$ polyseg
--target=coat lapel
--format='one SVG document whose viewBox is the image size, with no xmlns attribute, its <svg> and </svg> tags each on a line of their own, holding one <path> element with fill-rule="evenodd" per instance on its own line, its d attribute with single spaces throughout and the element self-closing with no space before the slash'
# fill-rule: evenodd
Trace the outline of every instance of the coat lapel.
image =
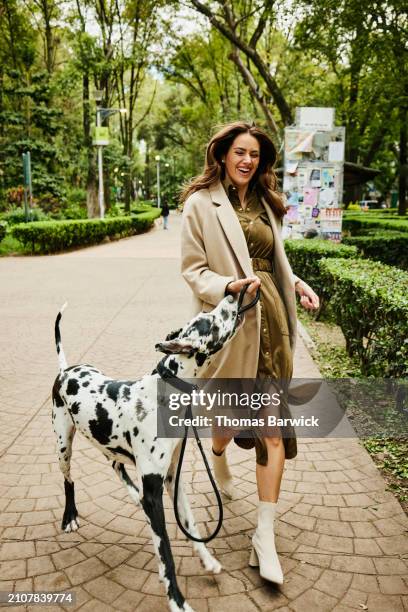
<svg viewBox="0 0 408 612">
<path fill-rule="evenodd" d="M 209 188 L 210 193 L 213 203 L 217 205 L 217 216 L 234 253 L 237 258 L 242 270 L 246 276 L 252 276 L 253 272 L 245 237 L 236 214 L 226 194 L 221 181 Z"/>
</svg>

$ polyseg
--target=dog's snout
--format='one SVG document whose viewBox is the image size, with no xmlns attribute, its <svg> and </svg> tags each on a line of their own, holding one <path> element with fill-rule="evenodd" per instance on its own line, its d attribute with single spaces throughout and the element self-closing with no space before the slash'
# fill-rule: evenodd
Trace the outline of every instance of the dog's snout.
<svg viewBox="0 0 408 612">
<path fill-rule="evenodd" d="M 235 300 L 234 296 L 233 295 L 229 295 L 228 294 L 227 299 L 229 303 L 233 303 Z"/>
</svg>

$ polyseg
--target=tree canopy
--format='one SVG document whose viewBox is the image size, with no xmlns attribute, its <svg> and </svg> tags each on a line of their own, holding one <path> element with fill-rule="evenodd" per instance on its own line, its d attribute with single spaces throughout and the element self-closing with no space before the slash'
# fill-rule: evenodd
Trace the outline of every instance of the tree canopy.
<svg viewBox="0 0 408 612">
<path fill-rule="evenodd" d="M 306 0 L 192 0 L 165 2 L 158 0 L 3 0 L 0 12 L 0 200 L 4 208 L 22 182 L 22 153 L 31 150 L 34 196 L 41 207 L 52 207 L 76 190 L 83 190 L 90 216 L 97 215 L 95 148 L 91 141 L 97 106 L 127 111 L 113 114 L 104 121 L 110 127 L 111 143 L 105 150 L 105 190 L 108 208 L 119 196 L 128 209 L 135 196 L 152 197 L 155 188 L 156 156 L 160 156 L 163 191 L 173 200 L 183 183 L 201 170 L 205 144 L 216 125 L 238 119 L 252 119 L 269 131 L 280 150 L 285 126 L 292 124 L 296 106 L 334 106 L 337 124 L 346 126 L 346 160 L 382 170 L 375 184 L 384 193 L 398 186 L 402 213 L 406 204 L 408 79 L 407 44 L 408 18 L 403 0 Z"/>
</svg>

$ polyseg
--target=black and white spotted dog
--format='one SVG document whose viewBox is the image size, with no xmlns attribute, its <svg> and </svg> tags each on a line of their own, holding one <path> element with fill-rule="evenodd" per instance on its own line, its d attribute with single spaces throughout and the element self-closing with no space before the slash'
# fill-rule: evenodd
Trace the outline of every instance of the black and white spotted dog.
<svg viewBox="0 0 408 612">
<path fill-rule="evenodd" d="M 136 381 L 112 380 L 90 365 L 67 366 L 61 342 L 59 326 L 64 306 L 58 314 L 55 324 L 55 336 L 60 370 L 53 387 L 53 425 L 57 440 L 59 464 L 64 477 L 66 503 L 61 528 L 68 533 L 79 528 L 78 514 L 75 503 L 74 486 L 70 473 L 70 464 L 74 434 L 77 429 L 100 450 L 108 460 L 113 461 L 113 468 L 135 503 L 141 504 L 151 527 L 153 542 L 159 565 L 159 575 L 166 588 L 171 611 L 191 610 L 177 586 L 174 563 L 165 524 L 162 496 L 164 483 L 172 498 L 174 491 L 174 480 L 181 440 L 157 438 L 157 385 L 159 377 L 156 371 Z M 175 375 L 187 379 L 196 377 L 212 355 L 219 351 L 233 336 L 243 322 L 238 312 L 238 299 L 228 295 L 210 313 L 200 313 L 184 327 L 168 335 L 165 341 L 156 345 L 156 349 L 165 353 L 164 364 Z M 180 518 L 193 536 L 200 538 L 186 495 L 180 481 L 178 502 Z M 214 573 L 219 573 L 222 567 L 202 543 L 193 542 L 193 546 L 205 568 Z M 129 476 L 124 464 L 135 465 L 141 484 L 142 493 Z"/>
</svg>

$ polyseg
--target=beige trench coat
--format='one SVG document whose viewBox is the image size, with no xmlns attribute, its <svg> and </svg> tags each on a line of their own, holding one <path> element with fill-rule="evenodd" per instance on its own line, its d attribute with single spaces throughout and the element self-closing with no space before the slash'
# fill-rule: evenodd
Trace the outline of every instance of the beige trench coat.
<svg viewBox="0 0 408 612">
<path fill-rule="evenodd" d="M 192 316 L 201 311 L 209 311 L 224 297 L 226 285 L 231 281 L 254 275 L 245 238 L 238 219 L 220 181 L 208 189 L 203 189 L 189 196 L 184 205 L 182 227 L 181 264 L 182 275 L 190 287 L 193 293 Z M 260 338 L 260 303 L 255 307 L 246 312 L 244 324 L 233 339 L 215 356 L 206 372 L 200 374 L 204 378 L 255 378 L 257 373 Z M 293 274 L 285 253 L 280 231 L 280 223 L 268 204 L 263 200 L 270 221 L 274 236 L 274 253 L 273 262 L 276 280 L 287 311 L 292 349 L 294 349 L 296 336 L 296 305 L 294 285 L 296 278 Z"/>
</svg>

